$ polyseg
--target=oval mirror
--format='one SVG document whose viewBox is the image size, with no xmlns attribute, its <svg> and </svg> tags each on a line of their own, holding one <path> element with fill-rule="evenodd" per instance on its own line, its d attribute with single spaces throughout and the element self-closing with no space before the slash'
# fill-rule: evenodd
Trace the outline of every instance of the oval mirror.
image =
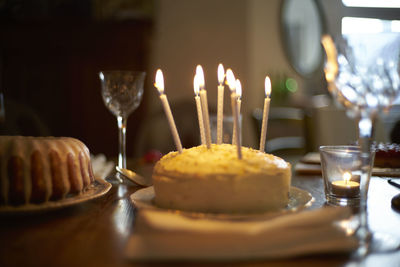
<svg viewBox="0 0 400 267">
<path fill-rule="evenodd" d="M 296 71 L 303 76 L 310 76 L 321 67 L 323 60 L 323 55 L 320 40 L 324 30 L 324 26 L 321 9 L 316 0 L 285 0 L 282 5 L 282 37 L 288 59 Z"/>
</svg>

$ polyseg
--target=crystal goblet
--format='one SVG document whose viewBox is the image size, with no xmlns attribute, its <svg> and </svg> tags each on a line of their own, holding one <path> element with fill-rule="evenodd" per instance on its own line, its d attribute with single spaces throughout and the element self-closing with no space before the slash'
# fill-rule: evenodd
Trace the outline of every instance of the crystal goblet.
<svg viewBox="0 0 400 267">
<path fill-rule="evenodd" d="M 144 82 L 146 73 L 138 71 L 125 71 L 113 70 L 111 71 L 101 71 L 99 75 L 101 83 L 101 93 L 105 105 L 117 118 L 119 133 L 119 146 L 118 167 L 126 169 L 126 138 L 127 118 L 139 105 L 142 99 Z M 121 178 L 117 176 L 117 179 L 121 182 Z"/>
<path fill-rule="evenodd" d="M 328 89 L 335 99 L 345 107 L 349 116 L 356 119 L 359 132 L 358 140 L 361 152 L 359 156 L 361 174 L 360 185 L 360 193 L 359 226 L 356 232 L 360 245 L 357 254 L 362 257 L 370 251 L 387 251 L 399 248 L 399 241 L 379 233 L 371 234 L 368 224 L 367 209 L 367 197 L 370 179 L 370 171 L 372 160 L 371 153 L 374 130 L 374 123 L 380 111 L 388 111 L 393 104 L 400 91 L 399 62 L 399 36 L 394 34 L 386 33 L 379 34 L 363 34 L 344 36 L 338 39 L 335 44 L 330 36 L 323 36 L 322 43 L 326 53 L 325 75 L 328 85 Z"/>
</svg>

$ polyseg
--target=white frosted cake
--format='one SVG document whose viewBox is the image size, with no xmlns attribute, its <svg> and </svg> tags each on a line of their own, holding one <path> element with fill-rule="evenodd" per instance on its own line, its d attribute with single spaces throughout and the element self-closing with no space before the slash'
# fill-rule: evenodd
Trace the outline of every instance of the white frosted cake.
<svg viewBox="0 0 400 267">
<path fill-rule="evenodd" d="M 289 200 L 289 192 L 291 181 L 291 165 L 278 157 L 249 148 L 242 147 L 243 159 L 238 159 L 235 146 L 228 144 L 217 145 L 212 143 L 211 149 L 207 149 L 205 145 L 186 149 L 180 154 L 176 152 L 171 152 L 160 159 L 155 166 L 153 174 L 153 181 L 155 193 L 155 204 L 160 207 L 187 211 L 221 213 L 250 213 L 277 210 L 285 208 Z"/>
</svg>

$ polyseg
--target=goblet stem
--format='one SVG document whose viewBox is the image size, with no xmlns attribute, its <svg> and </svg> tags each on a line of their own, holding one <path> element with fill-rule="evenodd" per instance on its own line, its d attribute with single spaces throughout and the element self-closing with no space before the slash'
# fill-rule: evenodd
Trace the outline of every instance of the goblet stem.
<svg viewBox="0 0 400 267">
<path fill-rule="evenodd" d="M 118 166 L 121 168 L 126 168 L 126 133 L 127 119 L 126 117 L 118 116 L 117 117 L 119 132 L 119 149 Z"/>
<path fill-rule="evenodd" d="M 360 118 L 358 122 L 359 136 L 359 143 L 361 152 L 360 155 L 361 170 L 360 185 L 360 196 L 359 219 L 360 224 L 357 231 L 357 235 L 360 241 L 358 252 L 359 256 L 364 256 L 368 253 L 371 237 L 371 233 L 369 229 L 368 222 L 367 203 L 368 189 L 369 187 L 371 170 L 373 158 L 374 153 L 371 153 L 372 138 L 373 132 L 373 123 L 374 121 L 373 116 L 365 115 Z"/>
</svg>

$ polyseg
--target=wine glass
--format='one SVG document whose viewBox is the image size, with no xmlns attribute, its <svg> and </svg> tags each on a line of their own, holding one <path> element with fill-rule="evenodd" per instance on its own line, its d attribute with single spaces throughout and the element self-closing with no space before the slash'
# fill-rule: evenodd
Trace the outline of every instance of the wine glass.
<svg viewBox="0 0 400 267">
<path fill-rule="evenodd" d="M 370 179 L 370 170 L 373 158 L 371 153 L 374 133 L 374 123 L 380 111 L 388 111 L 392 105 L 400 91 L 399 64 L 399 36 L 389 33 L 380 33 L 378 34 L 363 34 L 344 36 L 338 39 L 335 44 L 330 36 L 326 35 L 322 37 L 322 43 L 326 53 L 325 75 L 328 85 L 328 89 L 335 99 L 345 107 L 348 115 L 356 120 L 359 132 L 358 140 L 361 152 L 359 157 L 361 174 L 360 185 L 360 207 L 358 215 L 359 223 L 356 233 L 360 243 L 356 255 L 364 256 L 371 251 L 389 251 L 399 248 L 399 241 L 381 233 L 371 233 L 368 226 L 367 207 L 367 196 Z"/>
<path fill-rule="evenodd" d="M 99 75 L 101 83 L 101 89 L 102 97 L 106 107 L 117 117 L 119 132 L 119 145 L 118 168 L 126 168 L 126 136 L 127 118 L 139 105 L 142 98 L 144 81 L 146 73 L 137 71 L 125 71 L 114 70 L 110 71 L 103 71 L 99 72 Z M 123 181 L 117 174 L 117 179 L 121 182 Z"/>
</svg>

